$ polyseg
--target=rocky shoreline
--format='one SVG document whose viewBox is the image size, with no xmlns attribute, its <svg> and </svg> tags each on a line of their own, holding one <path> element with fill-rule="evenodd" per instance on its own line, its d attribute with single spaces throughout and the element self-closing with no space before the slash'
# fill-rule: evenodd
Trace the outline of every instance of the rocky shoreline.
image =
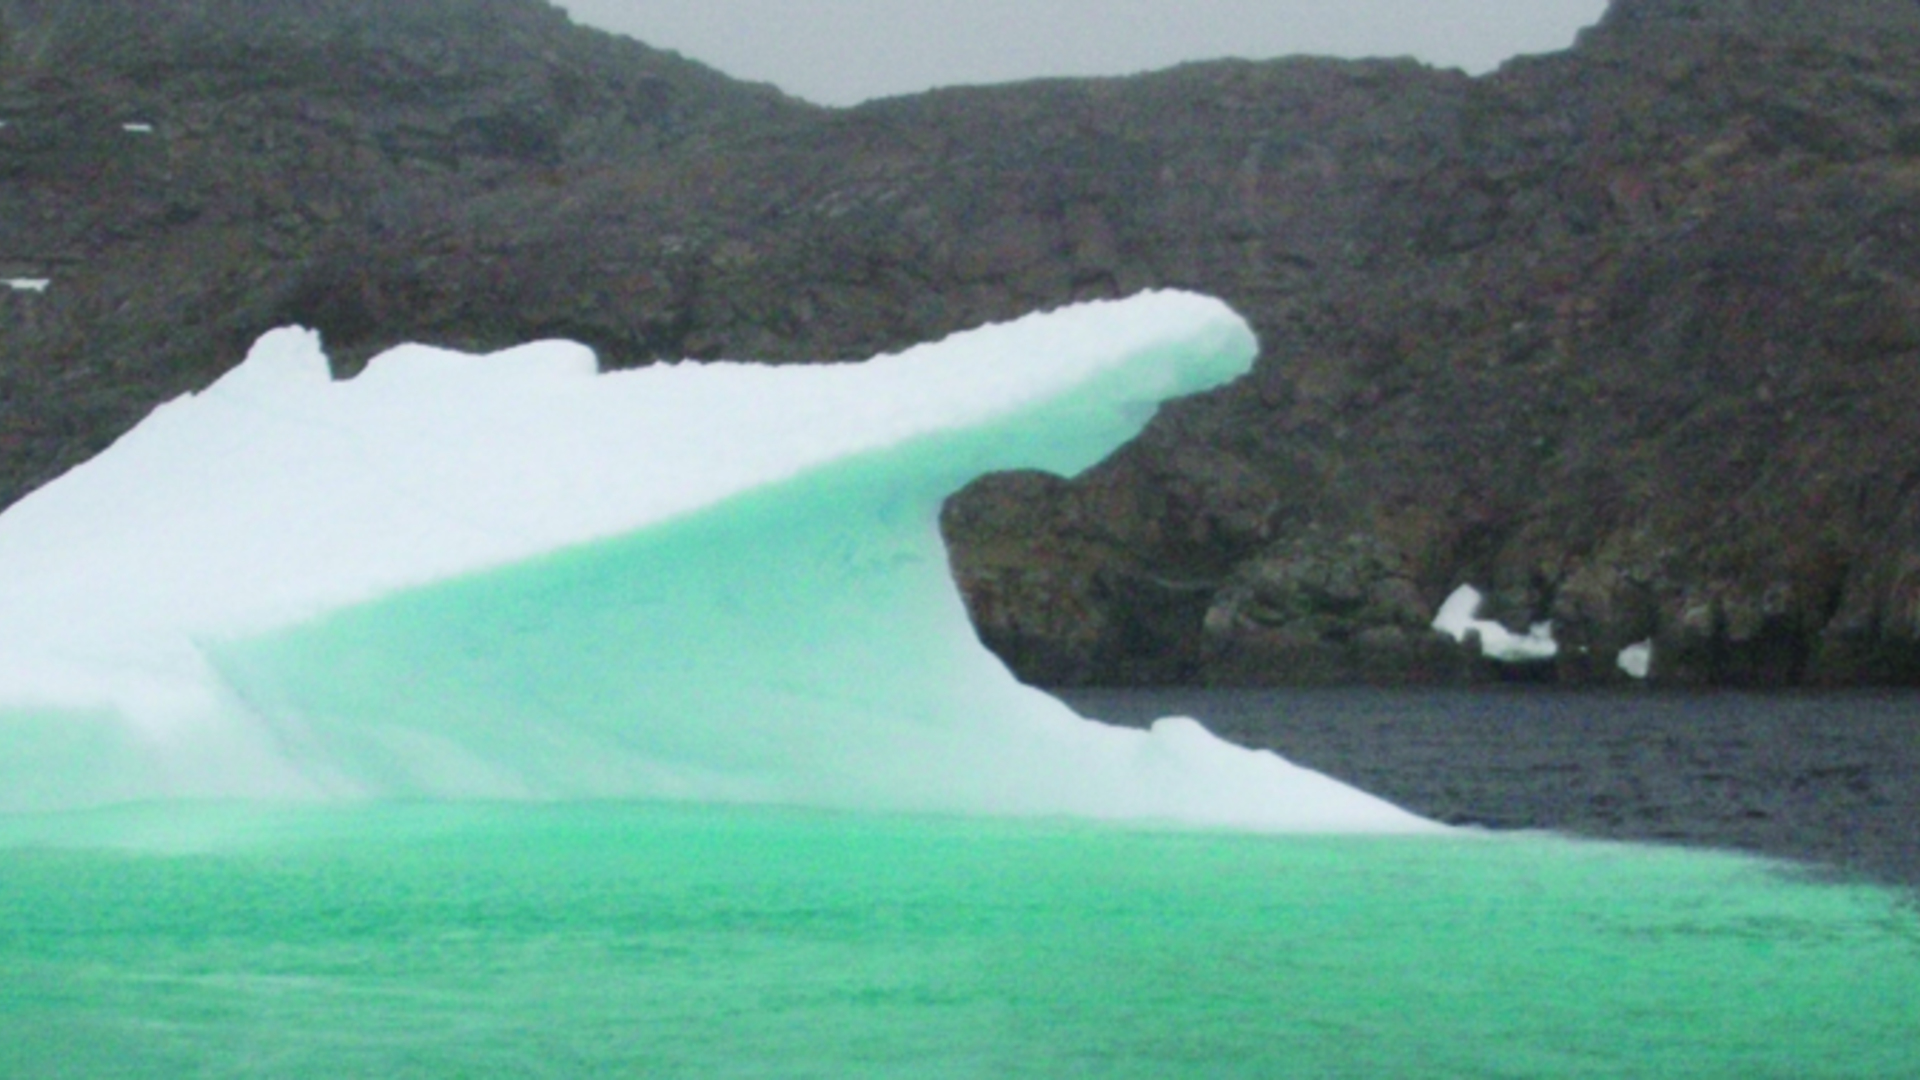
<svg viewBox="0 0 1920 1080">
<path fill-rule="evenodd" d="M 1920 698 L 1910 691 L 1776 694 L 1571 692 L 1548 690 L 1079 690 L 1055 691 L 1084 715 L 1137 726 L 1167 715 L 1193 715 L 1227 740 L 1277 753 L 1442 822 L 1501 830 L 1547 830 L 1591 838 L 1729 849 L 1795 861 L 1812 871 L 1920 889 L 1920 847 L 1914 844 L 1914 823 L 1920 820 L 1920 741 L 1912 736 Z"/>
</svg>

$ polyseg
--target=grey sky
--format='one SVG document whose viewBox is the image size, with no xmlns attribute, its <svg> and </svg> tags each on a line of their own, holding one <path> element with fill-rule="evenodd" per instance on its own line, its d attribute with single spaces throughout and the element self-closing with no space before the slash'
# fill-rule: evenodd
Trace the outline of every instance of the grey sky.
<svg viewBox="0 0 1920 1080">
<path fill-rule="evenodd" d="M 957 83 L 995 82 L 1054 75 L 1129 74 L 1190 60 L 1234 56 L 1264 58 L 1300 53 L 1347 56 L 1414 55 L 1438 65 L 1485 71 L 1514 54 L 1552 51 L 1569 46 L 1577 30 L 1598 20 L 1606 0 L 960 0 L 557 0 L 577 21 L 629 34 L 653 45 L 681 52 L 737 77 L 774 83 L 791 94 L 825 104 L 841 104 Z"/>
</svg>

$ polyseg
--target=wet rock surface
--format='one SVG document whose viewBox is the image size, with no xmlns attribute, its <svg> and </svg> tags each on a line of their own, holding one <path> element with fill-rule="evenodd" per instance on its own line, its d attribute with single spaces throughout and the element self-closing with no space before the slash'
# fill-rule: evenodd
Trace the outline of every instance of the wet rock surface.
<svg viewBox="0 0 1920 1080">
<path fill-rule="evenodd" d="M 1920 888 L 1920 737 L 1914 728 L 1920 700 L 1913 692 L 1764 695 L 1561 692 L 1548 690 L 1454 691 L 1410 690 L 1081 690 L 1058 692 L 1085 715 L 1140 726 L 1164 715 L 1193 715 L 1229 741 L 1274 751 L 1423 815 L 1448 823 L 1499 829 L 1541 829 L 1594 838 L 1724 848 L 1801 861 L 1813 868 Z"/>
<path fill-rule="evenodd" d="M 944 522 L 959 583 L 985 639 L 1028 679 L 1054 683 L 1478 683 L 1512 678 L 1619 686 L 1618 651 L 1651 640 L 1654 684 L 1760 688 L 1920 684 L 1920 9 L 1903 0 L 1622 0 L 1568 52 L 1516 61 L 1481 79 L 1407 62 L 1221 61 L 1132 78 L 947 90 L 839 111 L 815 108 L 638 44 L 576 27 L 539 0 L 0 0 L 0 279 L 52 279 L 45 293 L 0 288 L 0 506 L 98 451 L 161 401 L 208 384 L 274 325 L 317 326 L 345 376 L 383 347 L 412 339 L 476 350 L 558 335 L 586 342 L 612 367 L 691 357 L 796 361 L 861 357 L 1040 308 L 1166 286 L 1214 293 L 1247 316 L 1264 344 L 1254 373 L 1229 388 L 1166 406 L 1139 439 L 1084 476 L 989 478 L 957 496 Z M 1550 620 L 1564 648 L 1544 669 L 1492 668 L 1420 627 L 1458 584 L 1486 592 L 1488 616 L 1517 631 Z"/>
</svg>

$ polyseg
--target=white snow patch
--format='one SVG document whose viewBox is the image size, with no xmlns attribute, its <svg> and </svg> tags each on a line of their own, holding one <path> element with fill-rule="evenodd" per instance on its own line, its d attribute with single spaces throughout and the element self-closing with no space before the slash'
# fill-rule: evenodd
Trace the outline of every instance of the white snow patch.
<svg viewBox="0 0 1920 1080">
<path fill-rule="evenodd" d="M 1432 624 L 1433 629 L 1464 643 L 1469 633 L 1478 633 L 1483 655 L 1491 659 L 1513 663 L 1546 661 L 1558 655 L 1559 647 L 1554 639 L 1551 622 L 1534 623 L 1526 635 L 1517 635 L 1498 622 L 1476 618 L 1484 599 L 1481 593 L 1470 585 L 1463 585 L 1455 591 L 1443 605 Z"/>
<path fill-rule="evenodd" d="M 14 278 L 16 279 L 5 279 L 4 284 L 14 291 L 44 293 L 51 284 L 51 279 Z"/>
<path fill-rule="evenodd" d="M 1650 675 L 1653 653 L 1653 644 L 1650 640 L 1625 647 L 1618 655 L 1617 663 L 1620 669 L 1634 679 L 1645 680 Z"/>
<path fill-rule="evenodd" d="M 121 128 L 124 132 L 136 134 L 152 134 L 154 130 L 153 124 L 140 122 L 124 123 Z"/>
</svg>

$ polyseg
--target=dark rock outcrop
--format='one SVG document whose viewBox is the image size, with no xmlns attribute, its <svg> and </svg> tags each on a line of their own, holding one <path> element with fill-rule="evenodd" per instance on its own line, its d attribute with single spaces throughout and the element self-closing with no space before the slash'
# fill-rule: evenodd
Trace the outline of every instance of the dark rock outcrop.
<svg viewBox="0 0 1920 1080">
<path fill-rule="evenodd" d="M 1422 595 L 1404 555 L 1378 539 L 1361 533 L 1336 539 L 1311 533 L 1285 540 L 1238 566 L 1230 580 L 1215 595 L 1202 626 L 1210 680 L 1243 685 L 1278 679 L 1293 685 L 1385 684 L 1456 682 L 1472 677 L 1475 665 L 1453 643 L 1430 629 L 1435 609 Z"/>
<path fill-rule="evenodd" d="M 0 506 L 101 449 L 159 401 L 206 384 L 237 361 L 265 326 L 295 322 L 319 326 L 347 369 L 419 327 L 423 302 L 464 275 L 516 277 L 538 269 L 511 263 L 459 228 L 464 205 L 506 192 L 526 206 L 554 204 L 580 176 L 629 168 L 726 131 L 818 111 L 634 42 L 572 26 L 560 10 L 529 0 L 3 0 L 0 12 L 0 278 L 52 279 L 44 295 L 0 290 Z M 488 313 L 449 341 L 504 341 L 529 329 L 510 314 Z"/>
<path fill-rule="evenodd" d="M 862 356 L 1041 307 L 1167 285 L 1218 294 L 1248 316 L 1264 345 L 1254 373 L 1230 387 L 1166 407 L 1140 439 L 1082 477 L 990 476 L 956 496 L 943 519 L 959 581 L 985 639 L 1026 677 L 1051 683 L 1449 681 L 1499 676 L 1422 628 L 1455 585 L 1475 583 L 1508 626 L 1552 619 L 1564 648 L 1545 676 L 1576 683 L 1624 680 L 1613 660 L 1622 646 L 1652 640 L 1654 680 L 1679 685 L 1920 684 L 1920 11 L 1904 0 L 1620 0 L 1574 48 L 1475 79 L 1406 62 L 1221 62 L 1143 76 L 943 91 L 840 111 L 815 109 L 636 44 L 574 27 L 538 0 L 0 0 L 0 277 L 53 278 L 46 294 L 0 291 L 0 504 L 104 446 L 157 402 L 217 377 L 261 330 L 292 321 L 321 328 L 343 372 L 402 339 L 480 348 L 554 335 L 587 341 L 613 366 L 688 356 L 798 360 Z"/>
</svg>

